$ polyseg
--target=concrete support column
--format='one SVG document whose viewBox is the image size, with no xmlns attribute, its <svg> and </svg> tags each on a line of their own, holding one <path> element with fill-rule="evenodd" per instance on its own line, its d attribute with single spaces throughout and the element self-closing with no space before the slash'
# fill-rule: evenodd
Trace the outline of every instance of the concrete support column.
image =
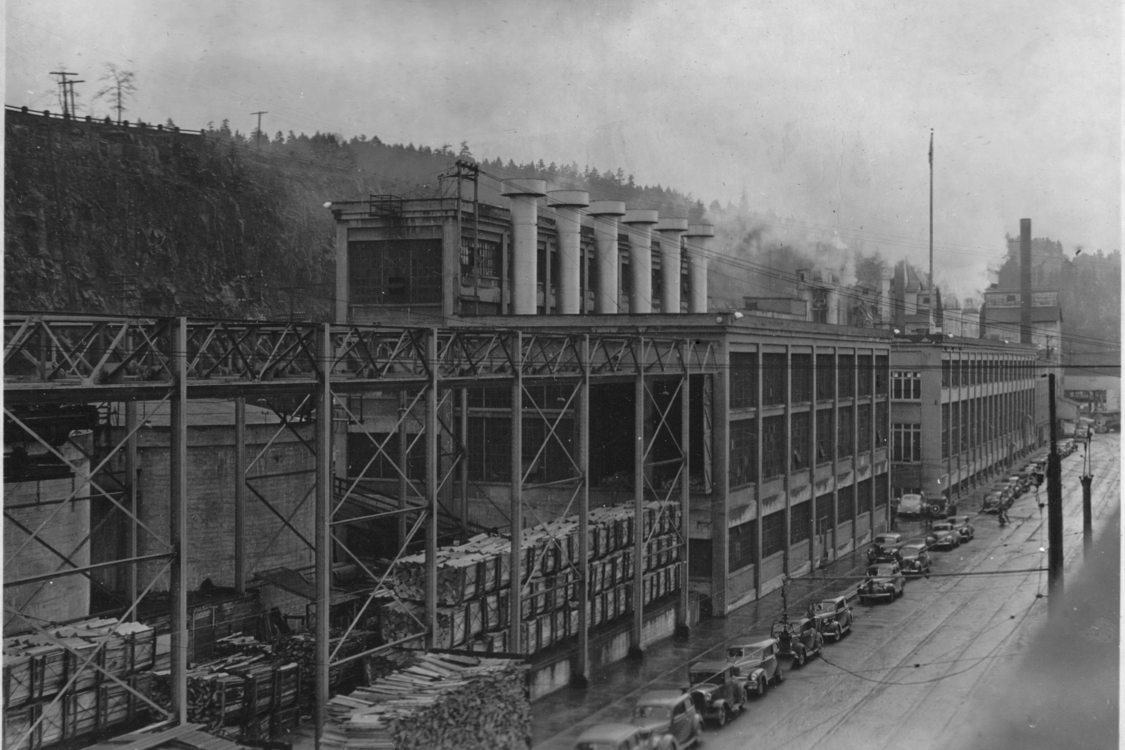
<svg viewBox="0 0 1125 750">
<path fill-rule="evenodd" d="M 651 234 L 653 225 L 657 224 L 659 219 L 658 211 L 645 209 L 631 209 L 626 212 L 622 222 L 630 227 L 630 264 L 632 284 L 632 290 L 630 298 L 630 314 L 646 314 L 652 312 Z"/>
<path fill-rule="evenodd" d="M 708 224 L 695 224 L 690 226 L 686 234 L 690 246 L 689 257 L 690 293 L 689 313 L 707 313 L 707 302 L 708 296 L 707 281 L 709 250 L 710 239 L 714 236 L 714 228 Z"/>
<path fill-rule="evenodd" d="M 624 203 L 619 201 L 597 201 L 592 203 L 588 212 L 594 219 L 596 245 L 597 285 L 595 296 L 595 309 L 596 313 L 611 314 L 619 312 L 618 292 L 619 288 L 619 263 L 617 238 L 618 232 L 618 221 L 625 213 Z"/>
<path fill-rule="evenodd" d="M 679 313 L 681 306 L 681 237 L 688 229 L 689 225 L 687 219 L 675 218 L 664 218 L 659 221 L 655 227 L 660 236 L 661 258 L 661 277 L 662 281 L 661 312 Z"/>
<path fill-rule="evenodd" d="M 558 241 L 559 263 L 559 276 L 557 294 L 559 314 L 577 314 L 582 312 L 580 282 L 580 269 L 581 255 L 580 251 L 581 209 L 589 206 L 589 195 L 586 191 L 574 190 L 555 190 L 547 193 L 548 206 L 555 210 Z"/>
<path fill-rule="evenodd" d="M 546 184 L 544 180 L 530 179 L 511 179 L 503 181 L 501 193 L 510 199 L 510 211 L 512 223 L 512 314 L 535 314 L 537 306 L 538 276 L 537 261 L 538 221 L 538 198 L 546 195 Z"/>
</svg>

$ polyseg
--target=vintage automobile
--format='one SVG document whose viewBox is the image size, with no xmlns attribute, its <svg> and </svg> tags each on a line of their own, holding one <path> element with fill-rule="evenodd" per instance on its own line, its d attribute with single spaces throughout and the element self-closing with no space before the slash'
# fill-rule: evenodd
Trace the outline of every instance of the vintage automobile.
<svg viewBox="0 0 1125 750">
<path fill-rule="evenodd" d="M 777 640 L 779 656 L 790 657 L 797 668 L 803 666 L 809 658 L 822 652 L 824 645 L 824 637 L 814 619 L 806 617 L 792 620 L 786 618 L 776 621 L 771 628 L 771 636 Z"/>
<path fill-rule="evenodd" d="M 670 743 L 658 744 L 648 728 L 627 723 L 607 723 L 593 726 L 583 731 L 575 743 L 575 750 L 664 750 L 673 747 Z"/>
<path fill-rule="evenodd" d="M 929 532 L 935 537 L 935 541 L 929 546 L 934 549 L 953 549 L 957 547 L 961 544 L 961 535 L 953 523 L 946 521 L 942 521 L 933 523 Z"/>
<path fill-rule="evenodd" d="M 981 507 L 981 512 L 993 514 L 997 514 L 1001 510 L 1007 510 L 1012 504 L 1012 499 L 1009 492 L 993 490 L 987 493 L 982 500 Z"/>
<path fill-rule="evenodd" d="M 931 570 L 932 562 L 927 547 L 926 541 L 914 540 L 901 545 L 899 549 L 901 556 L 901 567 L 904 574 L 908 576 L 917 575 L 927 575 Z"/>
<path fill-rule="evenodd" d="M 831 638 L 835 641 L 839 641 L 843 634 L 852 630 L 852 612 L 846 596 L 838 596 L 817 602 L 810 607 L 810 614 L 817 624 L 822 634 L 827 638 Z"/>
<path fill-rule="evenodd" d="M 696 710 L 690 694 L 677 690 L 654 690 L 642 694 L 635 705 L 631 722 L 635 725 L 651 730 L 654 746 L 659 748 L 666 747 L 680 750 L 702 741 L 702 719 Z"/>
<path fill-rule="evenodd" d="M 763 697 L 769 684 L 778 684 L 785 679 L 779 658 L 779 641 L 772 637 L 750 643 L 728 647 L 728 661 L 738 669 L 737 674 L 742 678 L 746 694 Z"/>
<path fill-rule="evenodd" d="M 906 579 L 899 564 L 894 562 L 876 564 L 868 567 L 866 580 L 859 586 L 858 595 L 861 603 L 876 599 L 885 599 L 892 600 L 901 596 L 904 592 L 905 583 Z"/>
<path fill-rule="evenodd" d="M 693 704 L 704 722 L 710 722 L 721 728 L 740 711 L 744 710 L 747 699 L 743 678 L 737 665 L 733 662 L 713 661 L 699 661 L 689 668 L 689 692 Z"/>
<path fill-rule="evenodd" d="M 923 495 L 914 493 L 904 493 L 900 499 L 897 508 L 897 514 L 901 516 L 906 516 L 921 515 L 924 511 L 925 506 Z"/>
<path fill-rule="evenodd" d="M 1019 474 L 1014 474 L 1007 477 L 1008 486 L 1012 489 L 1013 497 L 1017 498 L 1023 495 L 1031 485 L 1030 479 L 1027 475 Z"/>
<path fill-rule="evenodd" d="M 897 547 L 902 541 L 903 535 L 899 533 L 890 532 L 876 535 L 867 551 L 867 560 L 869 564 L 880 561 L 894 559 Z"/>
<path fill-rule="evenodd" d="M 955 529 L 959 534 L 962 543 L 970 541 L 975 537 L 975 530 L 971 523 L 971 519 L 969 515 L 956 515 L 949 517 L 945 520 L 953 525 Z"/>
</svg>

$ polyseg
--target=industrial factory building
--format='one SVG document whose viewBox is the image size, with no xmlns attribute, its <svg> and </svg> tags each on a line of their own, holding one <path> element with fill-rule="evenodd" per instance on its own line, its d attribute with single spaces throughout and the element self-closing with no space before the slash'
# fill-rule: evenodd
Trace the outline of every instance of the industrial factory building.
<svg viewBox="0 0 1125 750">
<path fill-rule="evenodd" d="M 285 727 L 308 696 L 322 732 L 329 700 L 398 646 L 526 660 L 532 697 L 585 680 L 597 668 L 733 609 L 865 544 L 890 523 L 891 498 L 909 490 L 962 494 L 989 471 L 1044 440 L 1045 407 L 1034 347 L 838 323 L 893 319 L 892 302 L 882 291 L 863 303 L 873 312 L 858 317 L 825 279 L 804 278 L 805 304 L 776 309 L 716 309 L 708 300 L 708 273 L 720 273 L 710 226 L 531 180 L 509 180 L 496 200 L 373 198 L 329 204 L 336 222 L 337 320 L 323 324 L 64 316 L 9 316 L 5 401 L 7 460 L 5 545 L 19 554 L 5 567 L 8 647 L 26 656 L 27 676 L 56 659 L 52 681 L 17 677 L 9 713 L 44 746 L 154 717 L 183 722 L 213 709 L 197 686 L 225 678 L 192 670 L 255 632 L 301 666 L 303 689 L 292 688 L 286 661 L 259 665 L 238 680 L 270 680 L 275 697 L 238 716 L 249 726 Z M 108 689 L 132 697 L 111 718 Z M 57 430 L 63 414 L 72 414 L 74 429 Z M 119 645 L 130 659 L 108 659 Z"/>
<path fill-rule="evenodd" d="M 1041 378 L 1035 346 L 940 336 L 896 339 L 892 354 L 892 492 L 896 498 L 905 493 L 923 494 L 927 498 L 955 502 L 966 498 L 970 490 L 1007 468 L 1009 464 L 1045 442 L 1048 434 L 1047 383 Z"/>
<path fill-rule="evenodd" d="M 561 378 L 523 396 L 521 461 L 513 464 L 508 445 L 514 445 L 510 386 L 478 383 L 451 400 L 450 414 L 464 414 L 466 440 L 462 482 L 450 494 L 467 527 L 498 527 L 511 523 L 513 489 L 518 483 L 523 519 L 553 519 L 571 508 L 567 487 L 573 446 L 588 445 L 587 483 L 591 507 L 661 499 L 678 483 L 689 492 L 685 511 L 690 590 L 704 612 L 721 614 L 780 585 L 784 575 L 797 575 L 862 544 L 888 523 L 889 488 L 890 333 L 707 308 L 710 227 L 609 201 L 591 201 L 585 191 L 548 191 L 542 180 L 505 181 L 506 206 L 459 201 L 374 199 L 331 205 L 337 221 L 337 322 L 361 325 L 379 321 L 478 330 L 517 328 L 528 339 L 544 333 L 621 337 L 637 348 L 650 339 L 669 339 L 708 353 L 705 365 L 685 379 L 621 370 L 590 378 L 587 426 L 569 403 L 570 384 Z M 392 483 L 394 469 L 364 453 L 363 426 L 352 425 L 348 436 L 350 472 L 368 465 L 363 481 Z M 394 404 L 368 401 L 363 423 L 393 422 Z M 686 484 L 677 473 L 680 449 L 688 455 Z M 461 448 L 452 440 L 445 453 L 455 456 Z"/>
</svg>

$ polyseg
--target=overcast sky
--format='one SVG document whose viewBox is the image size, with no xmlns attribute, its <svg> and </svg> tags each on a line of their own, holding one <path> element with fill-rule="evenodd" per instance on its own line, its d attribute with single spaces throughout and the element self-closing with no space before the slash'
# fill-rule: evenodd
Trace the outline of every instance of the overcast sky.
<svg viewBox="0 0 1125 750">
<path fill-rule="evenodd" d="M 76 72 L 79 114 L 109 115 L 109 102 L 92 101 L 107 62 L 135 73 L 136 92 L 125 117 L 196 129 L 228 119 L 234 128 L 250 134 L 263 110 L 262 131 L 377 136 L 385 142 L 457 147 L 466 140 L 476 157 L 568 163 L 631 173 L 639 184 L 670 186 L 708 203 L 747 200 L 752 208 L 794 217 L 814 235 L 838 234 L 845 244 L 928 266 L 929 130 L 935 130 L 934 233 L 936 279 L 964 296 L 987 285 L 986 268 L 1002 258 L 1005 233 L 1018 234 L 1020 217 L 1031 217 L 1034 234 L 1060 240 L 1066 248 L 1119 249 L 1121 233 L 1122 10 L 1116 0 L 941 0 L 937 2 L 713 0 L 190 0 L 6 0 L 6 104 L 59 110 L 53 69 Z"/>
</svg>

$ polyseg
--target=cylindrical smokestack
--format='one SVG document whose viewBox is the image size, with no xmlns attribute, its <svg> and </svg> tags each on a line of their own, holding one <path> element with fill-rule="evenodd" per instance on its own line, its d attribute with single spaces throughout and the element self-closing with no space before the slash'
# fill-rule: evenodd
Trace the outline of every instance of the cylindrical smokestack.
<svg viewBox="0 0 1125 750">
<path fill-rule="evenodd" d="M 891 322 L 891 284 L 894 274 L 893 269 L 885 268 L 881 271 L 880 278 L 880 289 L 879 306 L 881 323 L 888 326 Z"/>
<path fill-rule="evenodd" d="M 632 291 L 630 299 L 630 312 L 636 314 L 652 313 L 651 227 L 659 222 L 659 218 L 657 210 L 639 209 L 626 210 L 622 222 L 630 227 L 630 264 L 632 284 Z"/>
<path fill-rule="evenodd" d="M 549 206 L 555 209 L 559 253 L 558 310 L 559 314 L 576 314 L 581 312 L 580 287 L 580 238 L 581 222 L 580 209 L 589 206 L 589 192 L 578 190 L 555 190 L 549 192 L 547 196 Z"/>
<path fill-rule="evenodd" d="M 838 288 L 834 281 L 830 281 L 825 287 L 826 313 L 826 323 L 833 325 L 839 325 L 839 295 Z"/>
<path fill-rule="evenodd" d="M 1032 344 L 1032 264 L 1031 253 L 1032 239 L 1030 218 L 1022 218 L 1020 222 L 1020 281 L 1021 303 L 1020 326 L 1020 343 L 1025 344 Z"/>
<path fill-rule="evenodd" d="M 503 180 L 501 193 L 510 199 L 510 210 L 512 225 L 512 314 L 536 314 L 538 284 L 537 277 L 537 246 L 538 222 L 537 199 L 546 194 L 546 184 L 544 180 L 519 178 Z"/>
<path fill-rule="evenodd" d="M 689 225 L 687 219 L 679 218 L 664 218 L 654 227 L 660 235 L 662 292 L 661 299 L 661 312 L 679 313 L 681 309 L 681 237 L 688 229 Z"/>
<path fill-rule="evenodd" d="M 708 224 L 694 224 L 689 226 L 686 236 L 689 244 L 689 263 L 690 295 L 689 312 L 696 313 L 707 313 L 708 289 L 707 284 L 708 262 L 708 249 L 710 240 L 714 235 L 714 228 Z"/>
<path fill-rule="evenodd" d="M 598 278 L 595 299 L 595 312 L 600 313 L 615 313 L 619 312 L 618 297 L 618 219 L 625 215 L 625 204 L 619 201 L 594 201 L 587 212 L 594 220 Z"/>
</svg>

